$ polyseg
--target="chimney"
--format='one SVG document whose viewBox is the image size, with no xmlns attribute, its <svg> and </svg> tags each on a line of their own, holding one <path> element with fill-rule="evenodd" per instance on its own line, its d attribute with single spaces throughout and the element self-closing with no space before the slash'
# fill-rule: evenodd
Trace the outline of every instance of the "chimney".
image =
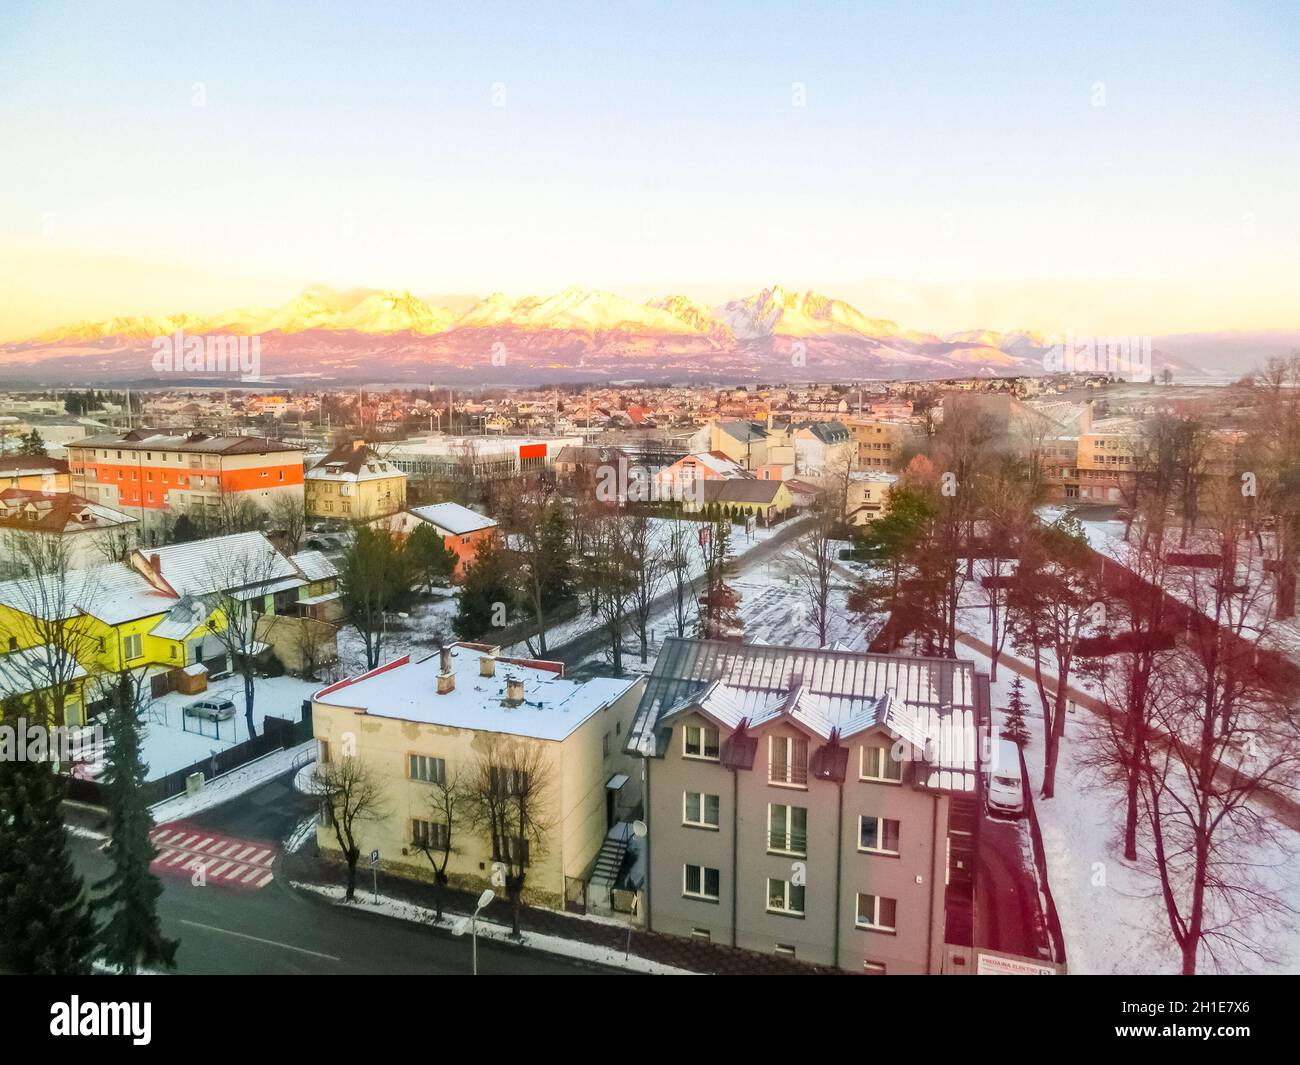
<svg viewBox="0 0 1300 1065">
<path fill-rule="evenodd" d="M 490 678 L 495 676 L 495 657 L 491 655 L 482 655 L 480 658 L 480 676 Z"/>
<path fill-rule="evenodd" d="M 506 703 L 510 706 L 516 706 L 520 704 L 524 701 L 524 686 L 522 678 L 512 677 L 507 677 L 506 694 Z"/>
<path fill-rule="evenodd" d="M 437 694 L 444 695 L 453 691 L 455 687 L 455 674 L 449 671 L 443 671 L 438 674 L 437 679 Z"/>
<path fill-rule="evenodd" d="M 156 553 L 150 554 L 149 562 L 152 569 L 157 575 L 161 576 L 161 569 L 160 556 Z"/>
<path fill-rule="evenodd" d="M 440 668 L 443 673 L 450 673 L 452 670 L 452 651 L 450 647 L 444 646 L 440 648 Z"/>
</svg>

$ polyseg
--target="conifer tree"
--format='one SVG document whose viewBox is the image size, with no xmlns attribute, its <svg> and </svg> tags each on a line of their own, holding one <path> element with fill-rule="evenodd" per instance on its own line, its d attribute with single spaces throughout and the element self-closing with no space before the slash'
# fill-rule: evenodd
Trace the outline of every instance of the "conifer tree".
<svg viewBox="0 0 1300 1065">
<path fill-rule="evenodd" d="M 96 948 L 96 928 L 90 912 L 82 880 L 73 867 L 60 808 L 63 786 L 49 759 L 29 760 L 10 750 L 0 762 L 0 932 L 0 972 L 30 975 L 88 975 Z M 18 699 L 9 699 L 0 711 L 0 720 L 12 725 L 24 712 Z"/>
<path fill-rule="evenodd" d="M 1027 705 L 1023 692 L 1023 682 L 1021 676 L 1017 674 L 1013 680 L 1007 706 L 1004 709 L 1005 718 L 1000 733 L 1002 737 L 1022 747 L 1029 743 L 1030 735 L 1025 719 Z"/>
<path fill-rule="evenodd" d="M 135 685 L 127 672 L 120 674 L 110 704 L 107 725 L 111 742 L 101 780 L 108 792 L 110 839 L 106 851 L 114 869 L 93 888 L 105 892 L 94 900 L 94 908 L 109 913 L 101 932 L 105 960 L 125 974 L 135 974 L 143 966 L 173 967 L 177 942 L 163 937 L 156 907 L 163 888 L 149 866 L 157 854 L 150 837 L 154 825 L 143 788 L 148 769 L 141 759 L 141 741 Z"/>
</svg>

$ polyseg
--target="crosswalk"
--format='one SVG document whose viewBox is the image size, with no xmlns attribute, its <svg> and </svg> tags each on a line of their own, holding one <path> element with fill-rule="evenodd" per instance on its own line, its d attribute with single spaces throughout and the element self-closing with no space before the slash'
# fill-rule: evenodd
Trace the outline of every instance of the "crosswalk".
<svg viewBox="0 0 1300 1065">
<path fill-rule="evenodd" d="M 275 846 L 261 842 L 232 838 L 181 823 L 173 823 L 157 827 L 151 835 L 151 840 L 158 853 L 150 868 L 156 873 L 189 877 L 195 884 L 217 884 L 222 886 L 254 890 L 266 887 L 273 880 L 272 865 L 278 852 Z"/>
</svg>

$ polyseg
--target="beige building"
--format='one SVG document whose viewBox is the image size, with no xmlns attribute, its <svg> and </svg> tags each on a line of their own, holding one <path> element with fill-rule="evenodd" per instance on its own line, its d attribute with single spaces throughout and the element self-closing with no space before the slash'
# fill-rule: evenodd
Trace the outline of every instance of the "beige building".
<svg viewBox="0 0 1300 1065">
<path fill-rule="evenodd" d="M 356 440 L 336 447 L 305 475 L 305 513 L 310 517 L 345 520 L 370 520 L 395 514 L 405 508 L 407 475 L 393 464 L 385 460 L 362 440 Z"/>
<path fill-rule="evenodd" d="M 889 510 L 889 492 L 899 478 L 896 474 L 870 470 L 860 471 L 850 473 L 846 496 L 846 519 L 850 525 L 866 525 L 884 516 Z"/>
<path fill-rule="evenodd" d="M 548 827 L 542 846 L 530 845 L 524 895 L 531 903 L 561 907 L 568 891 L 589 879 L 608 836 L 641 812 L 639 761 L 623 750 L 645 680 L 597 678 L 582 682 L 563 678 L 563 664 L 502 658 L 488 645 L 459 643 L 421 661 L 404 658 L 318 692 L 313 705 L 314 731 L 322 764 L 351 754 L 382 780 L 388 814 L 383 820 L 359 825 L 363 853 L 379 849 L 382 866 L 407 875 L 429 877 L 430 862 L 412 842 L 436 837 L 447 829 L 433 809 L 430 781 L 467 780 L 494 743 L 541 745 L 548 770 L 541 792 L 542 813 L 537 820 Z M 477 890 L 489 884 L 494 857 L 490 838 L 462 823 L 451 827 L 453 853 L 447 870 L 452 885 Z M 321 848 L 338 853 L 333 829 L 322 823 L 317 838 Z"/>
<path fill-rule="evenodd" d="M 856 454 L 856 468 L 863 470 L 874 470 L 895 473 L 901 472 L 906 446 L 915 437 L 915 429 L 910 423 L 877 417 L 848 419 L 847 424 L 853 436 Z"/>
<path fill-rule="evenodd" d="M 668 639 L 646 687 L 628 747 L 643 756 L 649 841 L 648 914 L 652 930 L 868 973 L 926 974 L 947 971 L 949 956 L 965 953 L 960 932 L 948 937 L 949 890 L 955 892 L 954 913 L 969 905 L 969 888 L 959 879 L 949 887 L 949 865 L 968 859 L 970 838 L 949 829 L 950 802 L 977 794 L 976 722 L 988 712 L 988 681 L 970 662 Z"/>
</svg>

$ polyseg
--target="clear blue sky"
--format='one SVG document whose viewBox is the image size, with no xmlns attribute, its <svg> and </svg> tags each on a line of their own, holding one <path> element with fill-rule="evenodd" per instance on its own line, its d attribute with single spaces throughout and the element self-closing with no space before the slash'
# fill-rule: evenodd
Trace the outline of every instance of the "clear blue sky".
<svg viewBox="0 0 1300 1065">
<path fill-rule="evenodd" d="M 0 263 L 31 276 L 10 306 L 0 305 L 0 338 L 22 323 L 137 295 L 130 313 L 192 293 L 195 306 L 282 295 L 308 282 L 405 287 L 420 292 L 549 291 L 577 283 L 634 292 L 682 289 L 710 298 L 774 282 L 841 290 L 881 280 L 1002 288 L 1009 302 L 1018 283 L 1156 281 L 1169 329 L 1188 324 L 1188 293 L 1219 285 L 1222 326 L 1293 325 L 1300 224 L 1300 3 L 978 3 L 282 4 L 8 3 L 0 27 Z M 1025 321 L 1030 308 L 1010 306 L 1001 317 Z"/>
</svg>

